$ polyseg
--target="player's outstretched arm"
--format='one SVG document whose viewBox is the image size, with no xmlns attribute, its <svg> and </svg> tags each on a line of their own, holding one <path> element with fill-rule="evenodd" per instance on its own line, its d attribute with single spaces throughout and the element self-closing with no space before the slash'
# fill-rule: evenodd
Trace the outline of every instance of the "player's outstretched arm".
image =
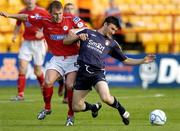
<svg viewBox="0 0 180 131">
<path fill-rule="evenodd" d="M 14 44 L 18 35 L 20 31 L 21 25 L 17 26 L 17 24 L 14 29 L 12 40 L 12 44 Z"/>
<path fill-rule="evenodd" d="M 77 36 L 77 32 L 79 32 L 85 29 L 86 28 L 83 28 L 79 29 L 72 29 L 70 30 L 68 35 L 67 35 L 63 41 L 64 44 L 67 45 L 71 44 L 76 41 L 79 40 L 80 40 L 84 41 L 88 39 L 88 35 L 84 33 L 78 34 Z"/>
<path fill-rule="evenodd" d="M 124 64 L 129 65 L 133 65 L 146 64 L 150 63 L 154 61 L 155 61 L 156 57 L 154 54 L 150 54 L 146 55 L 143 59 L 138 59 L 128 58 L 124 61 L 123 62 Z"/>
<path fill-rule="evenodd" d="M 0 16 L 6 17 L 7 18 L 11 18 L 20 20 L 24 20 L 24 21 L 28 19 L 28 15 L 26 14 L 9 14 L 5 12 L 0 11 Z"/>
<path fill-rule="evenodd" d="M 71 29 L 66 37 L 64 38 L 63 43 L 63 44 L 67 45 L 71 44 L 76 41 L 79 40 L 79 36 L 75 34 L 75 29 Z"/>
</svg>

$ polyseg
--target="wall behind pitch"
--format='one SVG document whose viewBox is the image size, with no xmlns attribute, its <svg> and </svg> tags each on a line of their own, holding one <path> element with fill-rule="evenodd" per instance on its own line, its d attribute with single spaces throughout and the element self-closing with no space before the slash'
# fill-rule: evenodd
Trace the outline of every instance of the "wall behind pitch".
<svg viewBox="0 0 180 131">
<path fill-rule="evenodd" d="M 0 54 L 0 87 L 9 86 L 16 86 L 17 82 L 18 74 L 18 56 L 19 55 L 10 53 L 6 53 L 4 54 Z M 26 80 L 26 85 L 38 85 L 38 83 L 36 79 L 36 77 L 34 73 L 34 69 L 33 62 L 31 62 L 28 66 L 26 77 L 27 81 Z M 48 60 L 52 57 L 49 53 L 47 56 L 46 54 L 46 58 L 45 62 L 46 61 L 43 66 L 43 70 L 45 73 L 45 68 L 47 61 L 50 61 Z"/>
<path fill-rule="evenodd" d="M 140 66 L 130 66 L 124 65 L 116 60 L 108 56 L 105 60 L 107 73 L 106 71 L 106 78 L 108 81 L 110 86 L 114 86 L 129 87 L 143 86 L 145 88 L 149 86 L 150 87 L 178 87 L 180 82 L 180 55 L 169 55 L 171 54 L 164 55 L 158 54 L 155 62 L 150 64 L 144 64 Z M 16 82 L 18 77 L 18 63 L 17 54 L 0 54 L 0 87 L 7 86 L 16 86 Z M 28 71 L 26 75 L 27 81 L 27 85 L 38 85 L 38 83 L 34 74 L 33 64 L 32 63 L 28 65 Z M 143 58 L 145 54 L 140 54 L 136 55 L 128 55 L 129 57 L 136 58 Z M 47 54 L 45 64 L 43 65 L 43 69 L 45 72 L 45 67 L 47 62 L 52 56 L 49 54 Z"/>
<path fill-rule="evenodd" d="M 143 88 L 152 87 L 179 87 L 180 81 L 180 56 L 179 54 L 175 55 L 167 54 L 157 54 L 156 57 L 156 61 L 152 63 L 148 64 L 143 64 L 139 66 L 127 66 L 123 65 L 119 62 L 111 58 L 107 58 L 106 60 L 107 68 L 107 78 L 109 82 L 110 85 L 115 86 L 123 86 L 127 87 L 142 86 Z M 142 58 L 146 55 L 144 54 L 140 54 L 136 55 L 128 55 L 129 57 L 136 58 Z"/>
</svg>

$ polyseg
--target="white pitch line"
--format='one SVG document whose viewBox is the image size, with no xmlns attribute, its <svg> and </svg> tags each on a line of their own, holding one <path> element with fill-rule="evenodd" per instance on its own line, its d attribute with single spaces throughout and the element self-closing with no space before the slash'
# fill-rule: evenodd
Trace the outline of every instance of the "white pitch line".
<svg viewBox="0 0 180 131">
<path fill-rule="evenodd" d="M 30 102 L 35 102 L 39 100 L 30 100 L 18 101 L 6 100 L 0 100 L 0 103 L 11 103 L 9 102 L 13 103 L 17 103 L 15 102 L 19 103 Z"/>
<path fill-rule="evenodd" d="M 28 102 L 28 103 L 31 103 L 32 102 L 33 103 L 33 102 L 37 102 L 40 101 L 43 102 L 43 100 L 38 100 L 38 99 L 31 99 L 30 97 L 29 99 L 26 99 L 22 101 L 13 101 L 9 99 L 9 100 L 0 100 L 0 103 L 10 103 L 11 102 L 11 103 L 25 103 Z M 62 102 L 62 100 L 61 99 L 52 99 L 52 103 L 54 100 L 56 103 L 58 101 Z M 31 100 L 30 99 L 31 99 Z"/>
<path fill-rule="evenodd" d="M 162 97 L 166 96 L 163 94 L 156 94 L 152 95 L 143 95 L 129 96 L 120 96 L 115 98 L 122 99 L 127 99 L 142 98 L 151 98 Z M 4 100 L 0 100 L 0 103 L 11 103 L 9 102 L 13 103 L 12 102 L 16 103 L 16 102 L 20 103 L 20 102 L 24 103 L 28 102 L 29 103 L 38 102 L 36 101 L 40 101 L 44 102 L 41 100 L 37 99 L 29 100 L 31 99 L 26 99 L 23 101 L 19 101 L 21 102 L 17 101 Z M 56 102 L 58 101 L 61 102 L 62 101 L 60 97 L 59 99 L 53 99 L 51 100 Z"/>
<path fill-rule="evenodd" d="M 123 99 L 128 99 L 141 98 L 149 98 L 160 97 L 164 97 L 166 95 L 162 94 L 156 94 L 152 95 L 144 95 L 130 96 L 126 96 L 118 97 L 116 98 Z"/>
</svg>

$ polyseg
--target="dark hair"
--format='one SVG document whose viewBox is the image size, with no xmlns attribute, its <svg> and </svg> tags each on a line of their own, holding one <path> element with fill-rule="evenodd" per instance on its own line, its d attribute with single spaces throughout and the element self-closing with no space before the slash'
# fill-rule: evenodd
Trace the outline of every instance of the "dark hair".
<svg viewBox="0 0 180 131">
<path fill-rule="evenodd" d="M 65 9 L 66 7 L 72 5 L 70 6 L 74 6 L 74 4 L 73 3 L 66 3 L 64 6 Z"/>
<path fill-rule="evenodd" d="M 62 3 L 56 0 L 54 0 L 54 1 L 50 3 L 47 9 L 48 9 L 49 13 L 52 13 L 52 11 L 54 8 L 58 9 L 58 10 L 63 8 Z"/>
<path fill-rule="evenodd" d="M 113 16 L 108 16 L 110 17 L 106 17 L 103 23 L 104 24 L 105 23 L 110 24 L 114 24 L 117 28 L 121 28 L 121 27 L 119 19 Z"/>
</svg>

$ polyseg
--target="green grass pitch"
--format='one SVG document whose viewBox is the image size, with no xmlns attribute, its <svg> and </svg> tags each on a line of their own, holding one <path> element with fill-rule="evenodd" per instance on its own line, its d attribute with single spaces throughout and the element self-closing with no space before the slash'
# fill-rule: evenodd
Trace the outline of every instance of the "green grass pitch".
<svg viewBox="0 0 180 131">
<path fill-rule="evenodd" d="M 10 97 L 14 96 L 16 92 L 16 88 L 10 88 L 6 87 L 4 88 L 0 88 L 0 131 L 180 131 L 180 89 L 177 88 L 169 89 L 166 88 L 142 90 L 141 88 L 111 88 L 111 93 L 118 98 L 118 99 L 126 108 L 131 114 L 130 125 L 128 126 L 123 125 L 117 111 L 104 104 L 99 112 L 99 116 L 97 118 L 93 119 L 90 112 L 76 113 L 75 124 L 73 127 L 66 127 L 64 126 L 66 118 L 67 106 L 66 104 L 62 104 L 62 97 L 58 97 L 57 92 L 57 88 L 54 89 L 54 94 L 52 100 L 52 111 L 51 115 L 47 116 L 46 119 L 41 121 L 37 120 L 37 113 L 42 109 L 43 105 L 43 100 L 40 91 L 39 87 L 30 87 L 26 88 L 25 95 L 25 101 L 21 102 L 15 102 L 9 101 Z M 167 121 L 165 125 L 161 126 L 154 126 L 150 125 L 149 120 L 149 113 L 155 109 L 162 109 L 166 113 L 167 117 Z M 100 100 L 94 89 L 87 97 L 88 101 L 94 103 Z"/>
</svg>

